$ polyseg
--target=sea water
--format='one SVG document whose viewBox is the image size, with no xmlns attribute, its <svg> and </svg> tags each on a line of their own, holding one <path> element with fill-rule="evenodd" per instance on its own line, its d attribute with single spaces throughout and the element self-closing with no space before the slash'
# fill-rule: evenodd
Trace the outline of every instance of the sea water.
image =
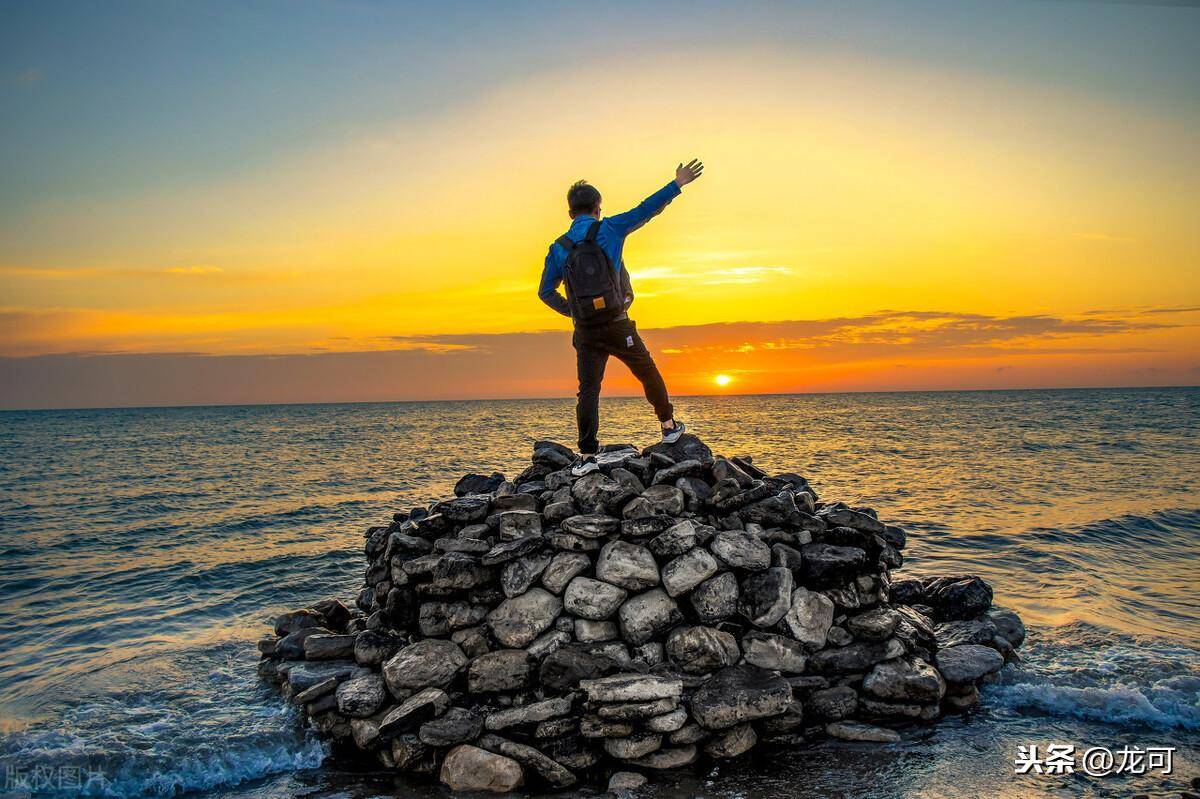
<svg viewBox="0 0 1200 799">
<path fill-rule="evenodd" d="M 442 795 L 435 784 L 390 776 L 335 757 L 255 674 L 255 643 L 274 614 L 331 595 L 351 600 L 363 578 L 362 531 L 401 510 L 448 495 L 461 472 L 520 472 L 537 437 L 572 443 L 574 414 L 569 400 L 0 412 L 0 774 L 6 795 L 203 796 L 236 797 Z M 702 397 L 678 399 L 678 415 L 718 453 L 751 455 L 765 470 L 803 473 L 824 498 L 874 506 L 882 518 L 910 530 L 905 565 L 897 577 L 974 572 L 993 584 L 997 603 L 1018 610 L 1030 629 L 1021 664 L 1008 666 L 973 713 L 907 732 L 900 746 L 824 743 L 800 748 L 758 748 L 750 760 L 671 775 L 651 788 L 659 797 L 1078 797 L 1177 796 L 1200 771 L 1200 390 L 1193 389 L 1094 390 Z M 1013 774 L 1021 745 L 1173 747 L 1173 773 L 1093 777 L 1082 774 Z M 607 442 L 653 443 L 656 424 L 644 400 L 604 399 L 602 433 Z"/>
</svg>

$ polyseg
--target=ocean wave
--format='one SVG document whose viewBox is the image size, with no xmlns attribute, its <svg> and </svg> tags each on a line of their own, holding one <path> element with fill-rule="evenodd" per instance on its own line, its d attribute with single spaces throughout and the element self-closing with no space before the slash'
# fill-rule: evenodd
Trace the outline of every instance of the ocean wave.
<svg viewBox="0 0 1200 799">
<path fill-rule="evenodd" d="M 1119 726 L 1137 726 L 1169 730 L 1200 730 L 1200 678 L 1194 678 L 1192 686 L 1174 687 L 1158 685 L 1148 687 L 1124 684 L 1107 687 L 1079 687 L 1054 684 L 1050 682 L 1002 685 L 987 689 L 988 701 L 1015 710 L 1040 713 L 1051 716 L 1069 717 Z"/>
</svg>

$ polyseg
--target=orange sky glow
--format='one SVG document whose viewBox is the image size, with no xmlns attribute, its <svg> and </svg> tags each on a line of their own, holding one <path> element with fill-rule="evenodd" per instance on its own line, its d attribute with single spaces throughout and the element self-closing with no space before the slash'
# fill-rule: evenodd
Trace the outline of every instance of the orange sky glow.
<svg viewBox="0 0 1200 799">
<path fill-rule="evenodd" d="M 1173 85 L 1171 98 L 1054 74 L 1042 78 L 1000 62 L 855 46 L 794 48 L 741 32 L 713 48 L 679 42 L 592 49 L 568 63 L 526 68 L 467 89 L 451 81 L 435 107 L 376 114 L 307 136 L 303 126 L 271 131 L 272 148 L 213 170 L 185 168 L 190 157 L 96 185 L 75 174 L 63 187 L 6 199 L 0 231 L 0 406 L 71 405 L 62 387 L 84 374 L 98 383 L 86 401 L 107 404 L 564 396 L 574 392 L 568 325 L 539 302 L 535 291 L 547 245 L 567 226 L 563 195 L 569 182 L 584 176 L 601 188 L 607 213 L 626 209 L 670 179 L 675 162 L 699 155 L 709 167 L 703 177 L 627 243 L 626 260 L 638 298 L 632 311 L 675 393 L 705 393 L 1186 384 L 1200 383 L 1200 207 L 1200 89 Z M 1071 27 L 1071 13 L 1113 16 L 1112 24 L 1170 27 L 1161 9 L 1032 6 L 1030 24 Z M 18 111 L 69 78 L 49 65 L 33 80 L 4 82 L 0 100 Z M 220 369 L 265 368 L 286 368 L 269 388 L 247 386 Z M 1084 37 L 1066 41 L 1061 59 L 1098 57 Z M 631 394 L 637 386 L 615 366 L 605 391 Z M 990 22 L 983 12 L 954 22 L 982 37 Z M 193 384 L 200 372 L 229 391 Z"/>
</svg>

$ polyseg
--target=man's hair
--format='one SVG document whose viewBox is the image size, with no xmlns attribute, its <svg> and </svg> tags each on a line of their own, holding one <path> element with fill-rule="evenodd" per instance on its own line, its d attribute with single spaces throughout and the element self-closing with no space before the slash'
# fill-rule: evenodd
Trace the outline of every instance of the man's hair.
<svg viewBox="0 0 1200 799">
<path fill-rule="evenodd" d="M 573 218 L 579 215 L 592 213 L 601 204 L 601 196 L 599 191 L 585 180 L 580 180 L 572 184 L 567 193 L 567 199 L 570 216 Z"/>
</svg>

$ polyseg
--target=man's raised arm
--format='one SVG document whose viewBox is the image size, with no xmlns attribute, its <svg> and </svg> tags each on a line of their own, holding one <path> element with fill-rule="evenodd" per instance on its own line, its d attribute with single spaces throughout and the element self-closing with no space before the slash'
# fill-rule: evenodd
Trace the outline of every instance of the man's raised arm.
<svg viewBox="0 0 1200 799">
<path fill-rule="evenodd" d="M 681 193 L 682 187 L 698 178 L 703 172 L 703 163 L 695 159 L 686 164 L 681 164 L 676 168 L 676 178 L 657 191 L 632 210 L 606 218 L 606 222 L 612 226 L 622 235 L 629 235 L 659 213 L 676 197 Z"/>
</svg>

